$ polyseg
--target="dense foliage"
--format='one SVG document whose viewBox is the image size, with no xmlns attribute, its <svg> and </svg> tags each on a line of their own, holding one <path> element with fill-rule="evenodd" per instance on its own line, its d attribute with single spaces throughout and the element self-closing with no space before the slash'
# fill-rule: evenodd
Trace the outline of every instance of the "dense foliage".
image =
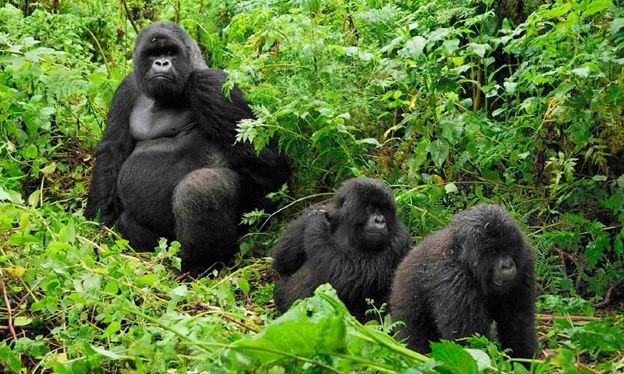
<svg viewBox="0 0 624 374">
<path fill-rule="evenodd" d="M 484 0 L 238 0 L 0 1 L 0 321 L 0 364 L 9 371 L 102 372 L 227 371 L 265 369 L 273 373 L 350 371 L 475 373 L 480 372 L 595 372 L 624 370 L 624 319 L 622 312 L 624 281 L 624 6 L 613 0 L 500 1 Z M 246 94 L 258 118 L 240 123 L 239 140 L 251 140 L 260 150 L 274 134 L 297 165 L 293 181 L 272 196 L 283 208 L 275 215 L 251 211 L 242 220 L 252 228 L 242 240 L 236 267 L 193 282 L 176 278 L 178 243 L 162 243 L 154 253 L 135 253 L 116 232 L 102 228 L 82 216 L 93 161 L 92 150 L 103 132 L 107 108 L 118 83 L 131 68 L 133 42 L 140 27 L 158 19 L 178 21 L 200 44 L 210 65 L 224 68 Z M 453 213 L 480 202 L 496 202 L 508 208 L 527 232 L 538 258 L 540 356 L 525 367 L 483 337 L 469 338 L 467 348 L 448 342 L 437 343 L 430 358 L 413 352 L 394 340 L 389 319 L 362 325 L 352 318 L 328 286 L 278 319 L 272 304 L 273 277 L 266 254 L 282 224 L 307 205 L 323 199 L 345 178 L 364 175 L 383 179 L 394 187 L 401 217 L 417 240 L 446 224 Z"/>
</svg>

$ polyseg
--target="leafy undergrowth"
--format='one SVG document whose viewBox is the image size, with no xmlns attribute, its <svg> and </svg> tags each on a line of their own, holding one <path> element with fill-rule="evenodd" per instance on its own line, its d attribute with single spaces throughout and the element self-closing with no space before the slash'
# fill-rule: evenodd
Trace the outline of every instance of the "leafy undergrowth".
<svg viewBox="0 0 624 374">
<path fill-rule="evenodd" d="M 179 246 L 162 242 L 154 254 L 136 254 L 114 232 L 98 232 L 96 225 L 57 206 L 47 205 L 35 208 L 14 204 L 2 204 L 2 227 L 12 227 L 3 248 L 2 291 L 9 301 L 12 324 L 17 340 L 13 341 L 11 327 L 3 326 L 6 339 L 0 344 L 0 358 L 9 370 L 18 372 L 22 366 L 34 371 L 50 369 L 56 372 L 80 373 L 94 370 L 159 372 L 182 367 L 211 372 L 247 371 L 267 366 L 279 371 L 298 372 L 306 370 L 395 372 L 402 371 L 425 372 L 429 370 L 458 373 L 501 371 L 526 373 L 525 366 L 506 357 L 495 344 L 482 337 L 470 338 L 468 349 L 449 342 L 435 344 L 430 358 L 411 351 L 389 336 L 392 328 L 389 320 L 381 318 L 364 326 L 351 317 L 330 286 L 320 287 L 315 297 L 300 303 L 283 316 L 276 317 L 272 301 L 272 275 L 267 258 L 239 259 L 237 267 L 197 280 L 180 279 L 174 274 L 180 263 L 176 255 Z M 530 362 L 534 372 L 615 369 L 622 358 L 624 319 L 616 314 L 602 314 L 598 319 L 590 302 L 581 299 L 546 295 L 541 297 L 540 308 L 550 314 L 540 314 L 541 358 Z"/>
<path fill-rule="evenodd" d="M 411 373 L 548 372 L 581 373 L 624 371 L 624 317 L 621 309 L 624 290 L 624 117 L 624 7 L 610 0 L 493 2 L 489 1 L 370 0 L 126 1 L 0 1 L 0 300 L 0 364 L 7 371 L 78 373 L 91 372 L 407 372 Z M 293 180 L 272 196 L 282 208 L 273 216 L 257 210 L 242 218 L 251 229 L 242 239 L 235 265 L 195 281 L 177 274 L 179 244 L 162 242 L 154 253 L 135 253 L 117 233 L 85 220 L 82 214 L 93 163 L 92 149 L 101 136 L 110 99 L 123 76 L 129 72 L 136 29 L 156 19 L 178 20 L 201 46 L 210 65 L 225 68 L 252 104 L 258 119 L 240 124 L 239 138 L 252 140 L 259 149 L 275 134 L 296 165 Z M 482 201 L 503 204 L 522 225 L 536 251 L 540 350 L 536 360 L 514 360 L 482 336 L 469 338 L 462 346 L 449 342 L 436 343 L 430 356 L 417 355 L 392 337 L 392 322 L 377 310 L 378 319 L 364 326 L 353 319 L 327 285 L 280 317 L 272 305 L 273 277 L 267 253 L 282 225 L 308 204 L 325 199 L 342 179 L 363 175 L 381 178 L 393 186 L 401 217 L 417 240 L 446 224 L 453 213 Z"/>
</svg>

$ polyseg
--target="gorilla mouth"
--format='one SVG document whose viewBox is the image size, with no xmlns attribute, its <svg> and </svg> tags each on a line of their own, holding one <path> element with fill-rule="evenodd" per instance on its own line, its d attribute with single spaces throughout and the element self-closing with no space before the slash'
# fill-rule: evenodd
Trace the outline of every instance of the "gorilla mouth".
<svg viewBox="0 0 624 374">
<path fill-rule="evenodd" d="M 381 229 L 370 229 L 366 230 L 366 235 L 369 237 L 378 238 L 382 238 L 386 236 L 387 232 L 387 230 Z"/>
<path fill-rule="evenodd" d="M 173 79 L 167 75 L 159 74 L 151 77 L 150 80 L 154 80 L 163 79 L 171 81 Z"/>
</svg>

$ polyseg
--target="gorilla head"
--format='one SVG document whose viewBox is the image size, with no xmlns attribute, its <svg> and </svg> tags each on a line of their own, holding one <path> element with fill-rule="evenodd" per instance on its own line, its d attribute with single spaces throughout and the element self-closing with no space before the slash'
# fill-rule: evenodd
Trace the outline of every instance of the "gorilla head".
<svg viewBox="0 0 624 374">
<path fill-rule="evenodd" d="M 483 204 L 471 208 L 459 214 L 451 225 L 456 226 L 453 237 L 453 247 L 458 251 L 457 255 L 459 260 L 467 266 L 474 277 L 479 280 L 483 294 L 504 294 L 516 285 L 519 278 L 519 273 L 527 267 L 527 248 L 530 248 L 518 226 L 505 210 L 495 205 Z"/>
<path fill-rule="evenodd" d="M 173 100 L 181 97 L 191 72 L 195 69 L 206 67 L 197 44 L 189 37 L 179 25 L 171 23 L 157 22 L 142 29 L 138 36 L 134 52 L 134 65 L 135 79 L 143 93 L 156 101 L 169 103 Z"/>
<path fill-rule="evenodd" d="M 387 186 L 378 180 L 367 178 L 348 179 L 337 192 L 335 200 L 335 211 L 327 214 L 336 238 L 344 240 L 349 247 L 367 251 L 375 251 L 385 249 L 391 238 L 390 233 L 395 233 L 397 224 L 396 209 L 395 202 L 391 192 Z"/>
</svg>

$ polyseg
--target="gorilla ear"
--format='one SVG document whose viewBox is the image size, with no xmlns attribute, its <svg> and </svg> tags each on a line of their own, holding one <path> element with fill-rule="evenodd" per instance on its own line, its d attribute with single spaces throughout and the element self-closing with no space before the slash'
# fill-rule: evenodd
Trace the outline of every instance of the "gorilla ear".
<svg viewBox="0 0 624 374">
<path fill-rule="evenodd" d="M 344 204 L 346 199 L 345 198 L 344 196 L 339 196 L 341 197 L 335 197 L 335 204 L 334 204 L 337 210 L 341 208 Z"/>
<path fill-rule="evenodd" d="M 452 248 L 455 254 L 459 254 L 463 252 L 465 248 L 470 247 L 469 242 L 472 236 L 471 230 L 469 225 L 465 224 L 458 224 L 453 232 L 452 241 Z"/>
<path fill-rule="evenodd" d="M 331 226 L 335 226 L 338 222 L 338 210 L 336 209 L 331 208 L 327 208 L 326 213 L 327 218 Z"/>
</svg>

